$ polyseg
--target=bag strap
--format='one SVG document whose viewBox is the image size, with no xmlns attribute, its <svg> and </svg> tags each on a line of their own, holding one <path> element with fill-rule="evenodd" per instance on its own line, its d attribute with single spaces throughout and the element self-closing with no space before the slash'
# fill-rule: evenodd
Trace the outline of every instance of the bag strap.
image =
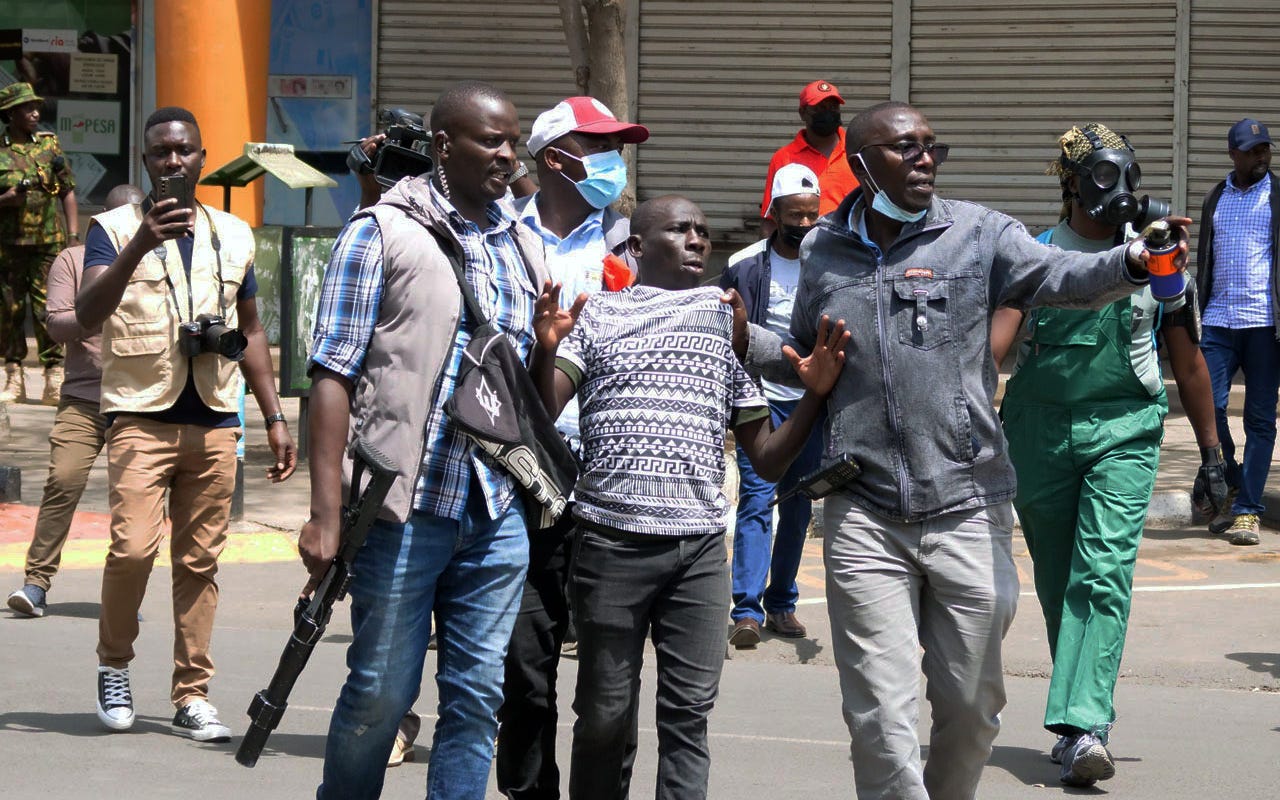
<svg viewBox="0 0 1280 800">
<path fill-rule="evenodd" d="M 466 307 L 473 329 L 489 325 L 488 319 L 481 309 L 473 290 L 465 276 L 463 263 L 452 242 L 438 231 L 429 227 L 428 229 L 436 239 L 441 250 L 449 261 L 453 270 Z"/>
</svg>

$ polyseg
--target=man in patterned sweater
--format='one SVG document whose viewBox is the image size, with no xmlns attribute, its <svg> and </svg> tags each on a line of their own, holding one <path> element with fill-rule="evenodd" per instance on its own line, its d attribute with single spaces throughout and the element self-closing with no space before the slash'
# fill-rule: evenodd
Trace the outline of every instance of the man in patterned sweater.
<svg viewBox="0 0 1280 800">
<path fill-rule="evenodd" d="M 819 323 L 819 346 L 808 359 L 787 353 L 807 389 L 789 420 L 774 432 L 765 401 L 734 355 L 731 339 L 732 311 L 716 288 L 698 289 L 710 246 L 705 215 L 688 199 L 667 195 L 642 204 L 633 215 L 627 246 L 638 265 L 638 285 L 622 291 L 580 295 L 569 309 L 559 308 L 559 286 L 547 285 L 535 308 L 536 351 L 533 370 L 545 403 L 554 415 L 577 393 L 584 464 L 575 490 L 576 548 L 570 572 L 571 605 L 580 642 L 569 797 L 608 800 L 626 797 L 630 776 L 625 756 L 636 707 L 644 641 L 649 633 L 657 652 L 658 797 L 706 797 L 710 758 L 706 741 L 707 717 L 716 697 L 724 655 L 725 601 L 730 591 L 724 538 L 729 508 L 724 493 L 724 431 L 729 426 L 763 478 L 776 480 L 800 451 L 843 364 L 844 326 Z"/>
</svg>

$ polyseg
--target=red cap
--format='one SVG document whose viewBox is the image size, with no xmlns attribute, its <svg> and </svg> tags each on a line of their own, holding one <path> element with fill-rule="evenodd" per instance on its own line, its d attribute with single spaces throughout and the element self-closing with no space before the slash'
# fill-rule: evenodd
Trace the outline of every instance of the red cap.
<svg viewBox="0 0 1280 800">
<path fill-rule="evenodd" d="M 566 99 L 551 109 L 541 114 L 535 119 L 529 139 L 528 149 L 535 158 L 547 144 L 571 132 L 590 134 L 617 134 L 622 143 L 640 143 L 649 139 L 649 130 L 640 124 L 620 122 L 605 105 L 596 99 L 585 96 L 574 96 Z"/>
<path fill-rule="evenodd" d="M 829 98 L 835 98 L 841 106 L 845 102 L 834 85 L 824 80 L 819 80 L 810 83 L 804 87 L 800 94 L 800 107 L 814 106 Z"/>
</svg>

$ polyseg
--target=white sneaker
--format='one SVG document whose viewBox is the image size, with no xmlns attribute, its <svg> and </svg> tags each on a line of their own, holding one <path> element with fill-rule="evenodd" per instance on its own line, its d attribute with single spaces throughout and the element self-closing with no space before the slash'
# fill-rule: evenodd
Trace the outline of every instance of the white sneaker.
<svg viewBox="0 0 1280 800">
<path fill-rule="evenodd" d="M 129 668 L 117 669 L 101 665 L 98 668 L 97 715 L 101 722 L 112 731 L 128 731 L 134 724 L 135 716 L 131 691 Z"/>
<path fill-rule="evenodd" d="M 217 718 L 217 710 L 204 699 L 197 699 L 180 708 L 175 715 L 171 727 L 172 733 L 204 742 L 225 742 L 231 740 L 232 731 Z"/>
</svg>

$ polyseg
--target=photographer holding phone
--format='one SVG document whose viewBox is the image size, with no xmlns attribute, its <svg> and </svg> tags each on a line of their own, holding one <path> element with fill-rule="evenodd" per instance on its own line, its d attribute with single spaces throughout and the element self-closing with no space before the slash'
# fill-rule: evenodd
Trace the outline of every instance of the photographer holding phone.
<svg viewBox="0 0 1280 800">
<path fill-rule="evenodd" d="M 218 598 L 217 559 L 225 543 L 235 476 L 242 372 L 264 416 L 275 463 L 267 469 L 268 480 L 279 483 L 293 474 L 297 457 L 274 386 L 274 372 L 257 309 L 253 234 L 246 222 L 197 202 L 192 193 L 206 159 L 195 117 L 185 109 L 165 106 L 147 118 L 142 159 L 155 190 L 155 197 L 94 216 L 86 242 L 84 283 L 76 298 L 76 318 L 87 329 L 103 326 L 101 409 L 108 419 L 108 473 L 111 514 L 111 543 L 104 568 L 99 625 L 97 716 L 110 731 L 129 730 L 135 719 L 129 673 L 138 626 L 136 616 L 163 533 L 164 501 L 168 495 L 176 636 L 171 699 L 177 710 L 171 728 L 174 733 L 201 741 L 226 741 L 232 735 L 206 697 L 213 667 L 208 650 Z"/>
</svg>

